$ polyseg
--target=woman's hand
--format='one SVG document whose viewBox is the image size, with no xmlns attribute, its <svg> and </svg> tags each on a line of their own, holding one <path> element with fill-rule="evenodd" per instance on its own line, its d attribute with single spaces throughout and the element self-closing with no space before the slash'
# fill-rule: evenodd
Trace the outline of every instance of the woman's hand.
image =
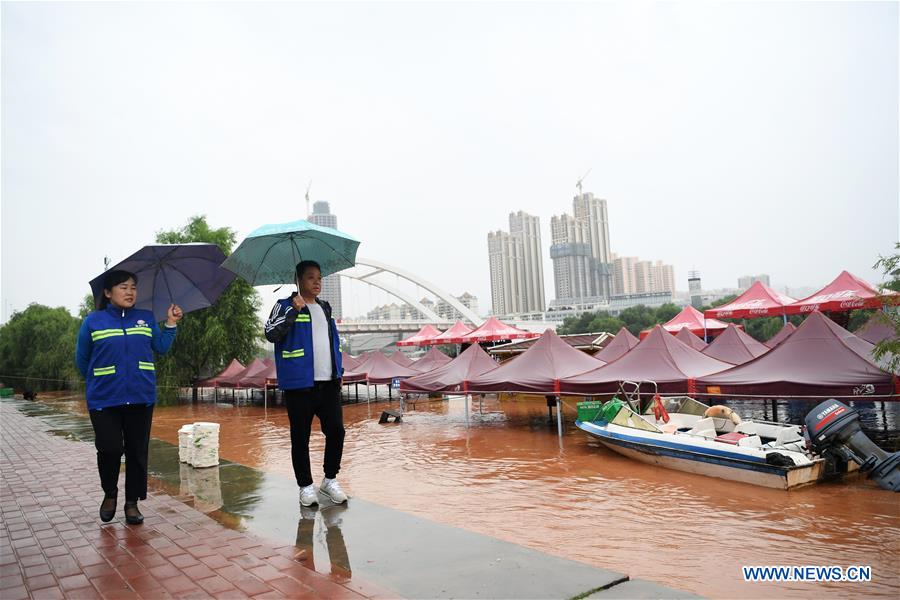
<svg viewBox="0 0 900 600">
<path fill-rule="evenodd" d="M 175 327 L 178 321 L 182 318 L 183 314 L 182 309 L 174 303 L 169 306 L 167 313 L 166 325 L 170 327 Z"/>
</svg>

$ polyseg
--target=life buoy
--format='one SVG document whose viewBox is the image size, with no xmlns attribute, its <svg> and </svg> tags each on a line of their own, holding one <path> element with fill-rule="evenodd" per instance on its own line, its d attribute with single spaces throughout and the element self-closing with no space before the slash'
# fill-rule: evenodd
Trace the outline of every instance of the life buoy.
<svg viewBox="0 0 900 600">
<path fill-rule="evenodd" d="M 655 419 L 656 419 L 658 423 L 661 419 L 665 424 L 669 422 L 670 418 L 662 402 L 659 394 L 658 393 L 653 396 L 653 411 Z"/>
<path fill-rule="evenodd" d="M 723 405 L 713 405 L 706 409 L 704 413 L 704 417 L 719 418 L 731 420 L 734 425 L 739 425 L 742 421 L 741 417 L 730 408 Z"/>
</svg>

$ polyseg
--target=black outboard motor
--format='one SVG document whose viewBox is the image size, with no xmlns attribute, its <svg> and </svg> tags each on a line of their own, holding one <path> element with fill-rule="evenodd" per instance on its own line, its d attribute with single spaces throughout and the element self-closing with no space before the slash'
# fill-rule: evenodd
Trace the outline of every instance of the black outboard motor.
<svg viewBox="0 0 900 600">
<path fill-rule="evenodd" d="M 816 406 L 805 418 L 806 433 L 813 451 L 825 457 L 832 455 L 846 461 L 852 460 L 860 465 L 860 471 L 866 472 L 881 488 L 892 491 L 900 491 L 900 452 L 889 454 L 878 447 L 862 432 L 857 411 L 834 399 L 830 399 Z"/>
</svg>

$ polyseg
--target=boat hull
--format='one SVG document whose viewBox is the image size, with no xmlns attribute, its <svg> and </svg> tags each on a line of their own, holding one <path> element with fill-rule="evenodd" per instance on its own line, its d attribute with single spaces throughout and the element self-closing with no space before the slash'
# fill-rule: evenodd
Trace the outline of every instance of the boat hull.
<svg viewBox="0 0 900 600">
<path fill-rule="evenodd" d="M 591 423 L 576 422 L 577 426 L 597 439 L 605 446 L 622 455 L 644 463 L 692 473 L 771 488 L 788 490 L 815 483 L 823 477 L 825 463 L 824 459 L 817 459 L 806 465 L 786 467 L 729 456 L 727 452 L 710 452 L 700 448 L 676 447 L 672 444 L 658 444 L 644 439 L 629 439 L 625 436 L 611 434 L 603 428 Z"/>
</svg>

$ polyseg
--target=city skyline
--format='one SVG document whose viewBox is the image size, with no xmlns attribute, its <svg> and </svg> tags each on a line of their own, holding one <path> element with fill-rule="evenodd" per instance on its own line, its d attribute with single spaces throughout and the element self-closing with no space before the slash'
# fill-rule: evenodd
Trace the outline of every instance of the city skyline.
<svg viewBox="0 0 900 600">
<path fill-rule="evenodd" d="M 875 284 L 885 280 L 873 263 L 894 251 L 900 229 L 898 177 L 898 8 L 896 3 L 199 3 L 7 3 L 2 4 L 2 170 L 1 319 L 33 302 L 76 310 L 107 255 L 114 263 L 154 240 L 156 232 L 181 228 L 194 215 L 205 215 L 211 227 L 232 227 L 239 241 L 261 224 L 292 221 L 305 215 L 304 194 L 309 179 L 340 216 L 340 228 L 362 240 L 360 253 L 425 277 L 456 293 L 467 290 L 488 306 L 490 275 L 484 252 L 484 232 L 505 223 L 512 208 L 539 218 L 543 243 L 551 240 L 550 221 L 579 184 L 608 200 L 610 245 L 621 256 L 637 256 L 674 264 L 676 291 L 685 289 L 688 270 L 700 270 L 706 289 L 730 288 L 745 274 L 768 273 L 775 289 L 819 288 L 845 269 Z M 368 292 L 343 298 L 344 314 L 359 314 Z M 545 301 L 550 296 L 552 260 L 543 256 Z"/>
</svg>

